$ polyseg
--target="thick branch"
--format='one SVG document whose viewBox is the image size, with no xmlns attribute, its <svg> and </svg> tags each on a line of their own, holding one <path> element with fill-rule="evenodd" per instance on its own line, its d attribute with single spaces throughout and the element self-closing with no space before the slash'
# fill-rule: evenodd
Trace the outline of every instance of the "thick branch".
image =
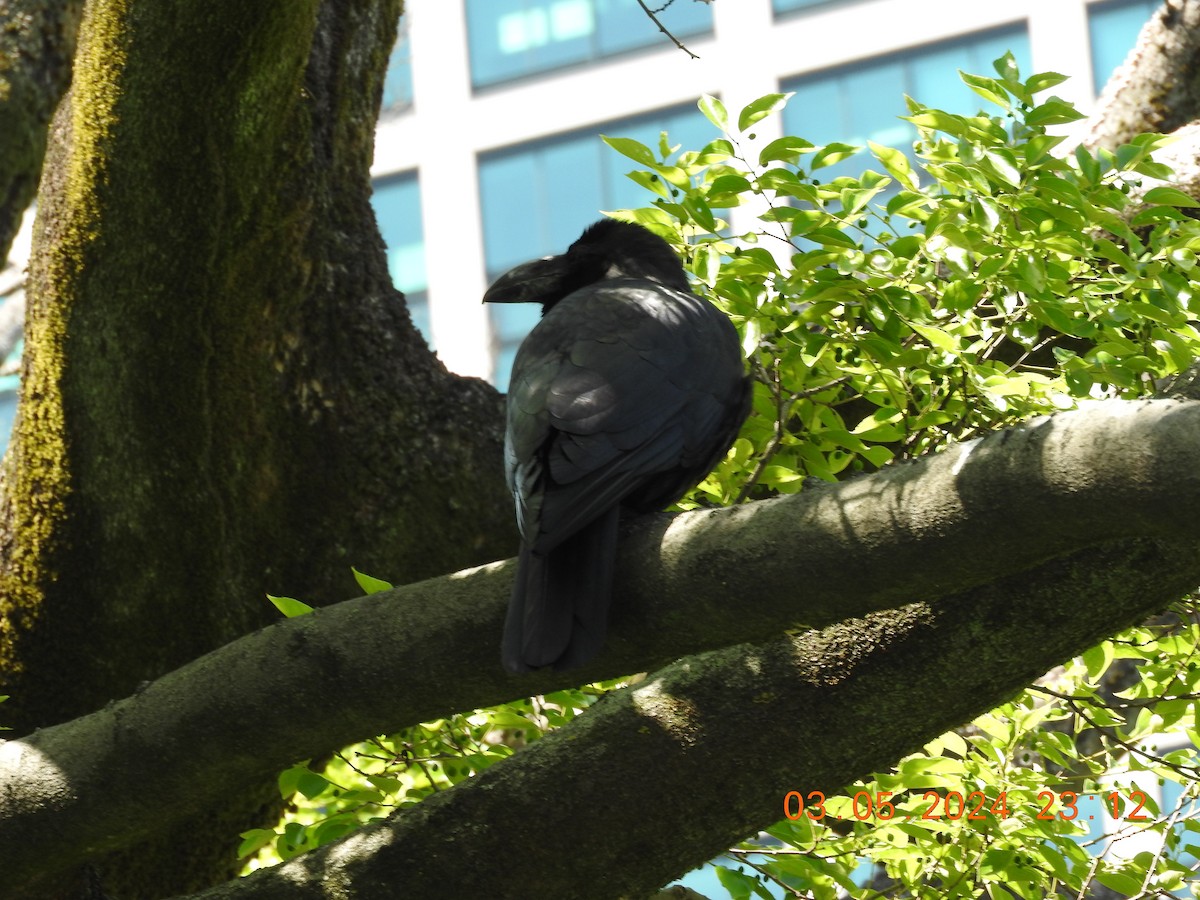
<svg viewBox="0 0 1200 900">
<path fill-rule="evenodd" d="M 77 31 L 83 4 L 82 0 L 8 0 L 0 6 L 0 173 L 0 264 L 2 268 L 25 211 L 34 199 L 47 143 L 47 128 L 56 107 L 70 81 Z"/>
<path fill-rule="evenodd" d="M 578 672 L 511 677 L 501 673 L 496 647 L 510 578 L 508 566 L 492 566 L 345 603 L 264 629 L 194 662 L 107 709 L 0 747 L 0 854 L 12 885 L 130 840 L 161 824 L 164 808 L 145 809 L 146 798 L 172 797 L 171 812 L 178 817 L 275 769 L 374 733 L 517 696 L 657 666 L 685 654 L 771 638 L 797 624 L 819 627 L 922 599 L 936 604 L 766 648 L 719 651 L 712 665 L 691 660 L 653 681 L 666 693 L 712 697 L 675 721 L 703 738 L 725 716 L 731 728 L 775 731 L 763 745 L 764 767 L 782 777 L 765 756 L 799 720 L 849 756 L 836 766 L 804 771 L 800 787 L 834 787 L 984 708 L 1099 637 L 1138 619 L 1200 581 L 1200 522 L 1193 513 L 1200 499 L 1200 402 L 1161 400 L 1097 404 L 952 448 L 939 456 L 798 496 L 736 508 L 645 519 L 629 531 L 621 554 L 618 601 L 608 650 Z M 939 696 L 939 716 L 894 740 L 874 728 L 898 690 L 927 711 L 929 696 Z M 729 828 L 747 830 L 766 815 L 761 784 L 736 818 L 709 813 L 724 845 L 709 832 L 695 852 L 710 853 L 728 844 Z M 622 712 L 598 745 L 564 736 L 549 748 L 625 746 L 614 737 L 645 711 L 643 692 L 611 704 Z M 853 694 L 858 715 L 835 712 L 848 695 L 828 692 L 853 669 L 861 679 L 903 658 L 902 675 L 867 679 L 881 694 Z M 728 762 L 753 770 L 739 754 L 700 753 L 689 766 L 712 765 L 701 784 L 720 784 Z M 689 742 L 667 730 L 647 745 L 672 760 Z M 396 825 L 409 841 L 409 821 L 441 821 L 444 799 Z M 572 802 L 562 808 L 579 818 L 592 808 Z M 596 765 L 590 758 L 570 762 L 574 773 Z M 576 781 L 555 764 L 559 786 Z M 946 699 L 961 681 L 962 703 Z M 732 686 L 744 676 L 746 698 Z M 526 795 L 550 802 L 535 786 Z"/>
<path fill-rule="evenodd" d="M 883 768 L 954 725 L 992 708 L 1049 667 L 1177 597 L 1198 578 L 1197 541 L 1177 544 L 1135 541 L 1093 549 L 1027 577 L 1015 577 L 936 605 L 915 604 L 811 634 L 734 647 L 682 660 L 635 687 L 610 697 L 570 725 L 472 780 L 310 854 L 197 895 L 195 900 L 321 900 L 352 895 L 360 900 L 412 896 L 550 897 L 577 900 L 642 896 L 782 817 L 786 791 L 835 793 L 856 779 Z M 519 875 L 497 878 L 496 860 L 520 860 Z"/>
<path fill-rule="evenodd" d="M 1114 148 L 1145 132 L 1170 133 L 1200 117 L 1200 17 L 1200 0 L 1166 0 L 1144 27 L 1133 51 L 1108 82 L 1093 114 L 1084 144 Z"/>
</svg>

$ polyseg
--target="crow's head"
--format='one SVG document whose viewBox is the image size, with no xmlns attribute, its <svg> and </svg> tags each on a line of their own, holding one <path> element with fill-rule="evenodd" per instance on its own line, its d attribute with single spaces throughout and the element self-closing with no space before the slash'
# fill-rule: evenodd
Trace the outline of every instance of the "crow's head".
<svg viewBox="0 0 1200 900">
<path fill-rule="evenodd" d="M 668 243 L 659 236 L 636 224 L 604 219 L 589 226 L 564 254 L 544 258 L 517 266 L 498 278 L 485 293 L 483 302 L 539 302 L 545 311 L 569 294 L 587 285 L 609 278 L 639 278 L 652 280 L 681 291 L 689 290 L 684 269 Z"/>
</svg>

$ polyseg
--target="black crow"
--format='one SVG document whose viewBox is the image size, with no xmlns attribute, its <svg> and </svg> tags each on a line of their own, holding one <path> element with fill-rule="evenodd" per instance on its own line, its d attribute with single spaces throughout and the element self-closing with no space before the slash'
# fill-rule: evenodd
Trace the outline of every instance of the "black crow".
<svg viewBox="0 0 1200 900">
<path fill-rule="evenodd" d="M 515 499 L 517 521 L 522 537 L 517 574 L 504 631 L 502 659 L 506 668 L 517 673 L 551 665 L 560 670 L 583 664 L 600 649 L 605 636 L 613 580 L 619 511 L 651 512 L 673 503 L 704 477 L 729 448 L 749 410 L 750 388 L 736 331 L 728 318 L 709 302 L 692 294 L 682 265 L 667 242 L 639 225 L 604 219 L 588 227 L 564 254 L 523 264 L 502 275 L 486 292 L 484 302 L 539 302 L 544 317 L 522 343 L 515 358 L 507 400 L 506 479 Z"/>
</svg>

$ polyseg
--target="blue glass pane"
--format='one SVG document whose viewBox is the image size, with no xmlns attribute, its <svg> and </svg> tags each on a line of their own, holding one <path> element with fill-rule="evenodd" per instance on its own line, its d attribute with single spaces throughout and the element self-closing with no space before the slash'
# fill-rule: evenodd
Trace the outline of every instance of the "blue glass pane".
<svg viewBox="0 0 1200 900">
<path fill-rule="evenodd" d="M 1099 94 L 1114 71 L 1123 61 L 1135 43 L 1139 32 L 1160 4 L 1155 0 L 1126 0 L 1126 2 L 1115 3 L 1092 7 L 1089 11 L 1089 32 L 1092 54 L 1092 63 L 1095 91 Z"/>
<path fill-rule="evenodd" d="M 383 111 L 392 113 L 404 111 L 412 106 L 413 96 L 411 61 L 411 50 L 406 23 L 402 20 L 397 40 L 389 61 L 389 65 L 385 77 L 382 105 Z"/>
<path fill-rule="evenodd" d="M 1029 74 L 1031 57 L 1027 32 L 1024 28 L 1000 30 L 925 47 L 783 82 L 782 90 L 796 92 L 783 111 L 784 131 L 822 145 L 836 141 L 865 147 L 867 140 L 898 148 L 911 155 L 916 129 L 900 117 L 907 115 L 906 94 L 922 104 L 961 114 L 975 114 L 986 104 L 959 79 L 958 70 L 986 75 L 995 74 L 991 62 L 1011 49 L 1023 74 Z M 841 176 L 857 176 L 866 168 L 882 168 L 864 153 L 816 171 L 814 176 L 825 183 Z M 901 188 L 895 181 L 875 200 L 880 207 Z"/>
<path fill-rule="evenodd" d="M 17 404 L 17 393 L 15 389 L 0 390 L 0 454 L 6 448 L 10 437 Z"/>
<path fill-rule="evenodd" d="M 648 204 L 653 197 L 624 175 L 637 165 L 604 146 L 598 134 L 635 138 L 656 149 L 661 131 L 667 130 L 672 144 L 682 144 L 684 149 L 696 149 L 714 137 L 712 127 L 693 104 L 641 117 L 604 123 L 598 127 L 481 156 L 479 166 L 481 212 L 486 272 L 489 282 L 514 265 L 534 258 L 562 252 L 587 225 L 601 217 L 601 211 Z M 496 344 L 494 382 L 504 390 L 515 349 L 539 317 L 540 309 L 531 304 L 490 304 L 489 309 Z"/>
<path fill-rule="evenodd" d="M 776 13 L 784 12 L 822 5 L 829 5 L 840 0 L 773 0 L 773 8 Z"/>
<path fill-rule="evenodd" d="M 597 11 L 597 34 L 598 54 L 604 56 L 646 46 L 653 46 L 667 39 L 648 18 L 636 0 L 594 0 Z M 712 31 L 712 15 L 708 3 L 677 1 L 654 13 L 664 27 L 679 39 Z M 664 6 L 662 1 L 646 4 L 654 9 Z"/>
<path fill-rule="evenodd" d="M 663 131 L 667 131 L 669 146 L 679 146 L 681 150 L 697 150 L 718 136 L 715 129 L 693 104 L 655 115 L 606 125 L 604 133 L 611 137 L 630 137 L 651 148 L 657 156 L 660 136 Z M 627 177 L 627 173 L 640 166 L 605 146 L 601 155 L 604 190 L 604 203 L 601 208 L 609 210 L 645 206 L 651 203 L 654 195 Z"/>
<path fill-rule="evenodd" d="M 1012 53 L 1024 78 L 1034 73 L 1027 29 L 1022 27 L 1018 29 L 1005 29 L 978 36 L 961 45 L 965 54 L 966 64 L 960 67 L 973 74 L 995 75 L 995 69 L 992 63 L 1007 52 Z"/>
<path fill-rule="evenodd" d="M 695 149 L 714 137 L 712 126 L 692 104 L 641 117 L 604 123 L 595 128 L 484 155 L 479 164 L 480 194 L 486 269 L 491 278 L 516 264 L 532 258 L 558 252 L 587 225 L 600 217 L 601 211 L 647 204 L 652 197 L 624 175 L 637 165 L 604 145 L 598 134 L 635 138 L 656 149 L 661 130 L 668 131 L 672 144 L 682 144 L 685 149 Z"/>
<path fill-rule="evenodd" d="M 598 218 L 598 211 L 606 205 L 600 173 L 602 152 L 608 149 L 595 135 L 590 134 L 555 144 L 548 145 L 540 151 L 539 177 L 541 181 L 543 205 L 539 219 L 542 224 L 542 233 L 550 242 L 568 237 L 572 240 L 587 225 Z M 558 252 L 557 248 L 548 252 Z"/>
<path fill-rule="evenodd" d="M 481 214 L 486 269 L 490 278 L 519 263 L 545 254 L 539 212 L 541 208 L 538 164 L 540 160 L 536 151 L 515 150 L 490 155 L 481 159 L 479 167 Z"/>
<path fill-rule="evenodd" d="M 796 93 L 784 110 L 784 130 L 822 145 L 835 141 L 864 145 L 867 139 L 909 151 L 916 131 L 899 117 L 906 115 L 905 94 L 919 102 L 961 114 L 975 114 L 985 103 L 958 78 L 958 69 L 973 73 L 994 74 L 991 61 L 1011 49 L 1023 73 L 1031 72 L 1028 34 L 1022 27 L 931 46 L 785 82 L 782 89 Z M 829 175 L 846 174 L 862 167 L 852 160 L 831 169 Z"/>
<path fill-rule="evenodd" d="M 1172 830 L 1180 840 L 1175 849 L 1167 854 L 1169 858 L 1182 865 L 1195 870 L 1200 861 L 1197 856 L 1196 847 L 1197 843 L 1186 830 L 1183 821 L 1194 820 L 1200 813 L 1200 802 L 1195 799 L 1188 799 L 1183 796 L 1183 788 L 1179 783 L 1172 781 L 1164 781 L 1161 788 L 1162 796 L 1160 806 L 1165 815 L 1169 815 L 1178 808 L 1182 807 L 1182 812 L 1176 819 L 1177 823 Z"/>
<path fill-rule="evenodd" d="M 910 61 L 911 95 L 922 104 L 933 108 L 973 113 L 981 107 L 984 101 L 972 92 L 961 80 L 958 74 L 959 69 L 975 74 L 993 75 L 994 71 L 989 61 L 980 66 L 968 61 L 971 54 L 961 47 L 951 46 L 933 49 Z"/>
<path fill-rule="evenodd" d="M 397 289 L 405 293 L 410 314 L 426 340 L 431 342 L 429 319 L 423 231 L 421 223 L 419 181 L 413 173 L 375 182 L 372 202 L 382 238 L 387 248 L 389 273 Z"/>
<path fill-rule="evenodd" d="M 522 41 L 518 41 L 511 31 L 506 34 L 501 23 L 515 20 L 506 17 L 520 17 L 524 13 L 522 0 L 491 0 L 487 2 L 468 0 L 466 5 L 468 45 L 473 81 L 477 85 L 497 82 L 522 74 L 528 65 Z"/>
<path fill-rule="evenodd" d="M 842 139 L 849 143 L 862 144 L 869 140 L 890 145 L 899 145 L 910 139 L 912 132 L 908 123 L 898 120 L 897 116 L 904 113 L 903 95 L 907 72 L 905 64 L 899 61 L 878 63 L 847 72 L 842 86 L 848 107 L 843 110 L 843 120 L 849 127 L 848 133 Z"/>
<path fill-rule="evenodd" d="M 848 112 L 850 106 L 844 101 L 840 77 L 817 77 L 783 83 L 782 89 L 796 94 L 788 102 L 783 114 L 784 129 L 788 134 L 801 136 L 815 144 L 823 145 L 846 138 L 851 129 Z"/>
<path fill-rule="evenodd" d="M 923 105 L 970 116 L 981 111 L 990 115 L 998 114 L 1000 110 L 973 92 L 959 77 L 958 70 L 973 74 L 992 76 L 996 74 L 993 62 L 1007 52 L 1012 52 L 1023 78 L 1033 73 L 1028 37 L 1024 31 L 1010 30 L 977 37 L 967 42 L 938 45 L 921 52 L 910 60 L 906 92 Z"/>
<path fill-rule="evenodd" d="M 468 39 L 473 85 L 479 87 L 608 56 L 628 50 L 656 46 L 667 41 L 634 0 L 466 0 Z M 711 31 L 711 13 L 706 4 L 678 1 L 657 14 L 662 24 L 678 37 Z"/>
</svg>

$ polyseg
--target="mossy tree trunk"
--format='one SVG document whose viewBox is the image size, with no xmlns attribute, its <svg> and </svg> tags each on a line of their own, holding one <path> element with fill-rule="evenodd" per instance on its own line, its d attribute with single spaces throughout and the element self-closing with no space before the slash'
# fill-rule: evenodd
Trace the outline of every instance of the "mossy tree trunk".
<svg viewBox="0 0 1200 900">
<path fill-rule="evenodd" d="M 368 173 L 383 76 L 394 37 L 401 0 L 265 0 L 261 2 L 96 0 L 87 4 L 79 34 L 74 83 L 51 128 L 32 260 L 22 403 L 4 466 L 0 518 L 0 669 L 5 721 L 20 733 L 76 717 L 278 616 L 263 594 L 284 593 L 320 604 L 354 595 L 350 566 L 402 583 L 509 554 L 515 538 L 500 473 L 501 400 L 487 384 L 449 375 L 426 348 L 389 281 L 383 247 L 370 209 Z M 179 859 L 138 851 L 164 892 L 198 886 L 228 871 L 238 828 L 225 823 L 214 829 L 227 847 L 216 862 L 202 825 L 192 822 Z M 107 885 L 121 898 L 142 896 L 132 874 Z"/>
<path fill-rule="evenodd" d="M 58 101 L 70 81 L 77 31 L 83 0 L 6 0 L 0 8 L 0 265 L 2 269 L 25 211 L 34 198 L 46 146 L 47 127 Z"/>
</svg>

